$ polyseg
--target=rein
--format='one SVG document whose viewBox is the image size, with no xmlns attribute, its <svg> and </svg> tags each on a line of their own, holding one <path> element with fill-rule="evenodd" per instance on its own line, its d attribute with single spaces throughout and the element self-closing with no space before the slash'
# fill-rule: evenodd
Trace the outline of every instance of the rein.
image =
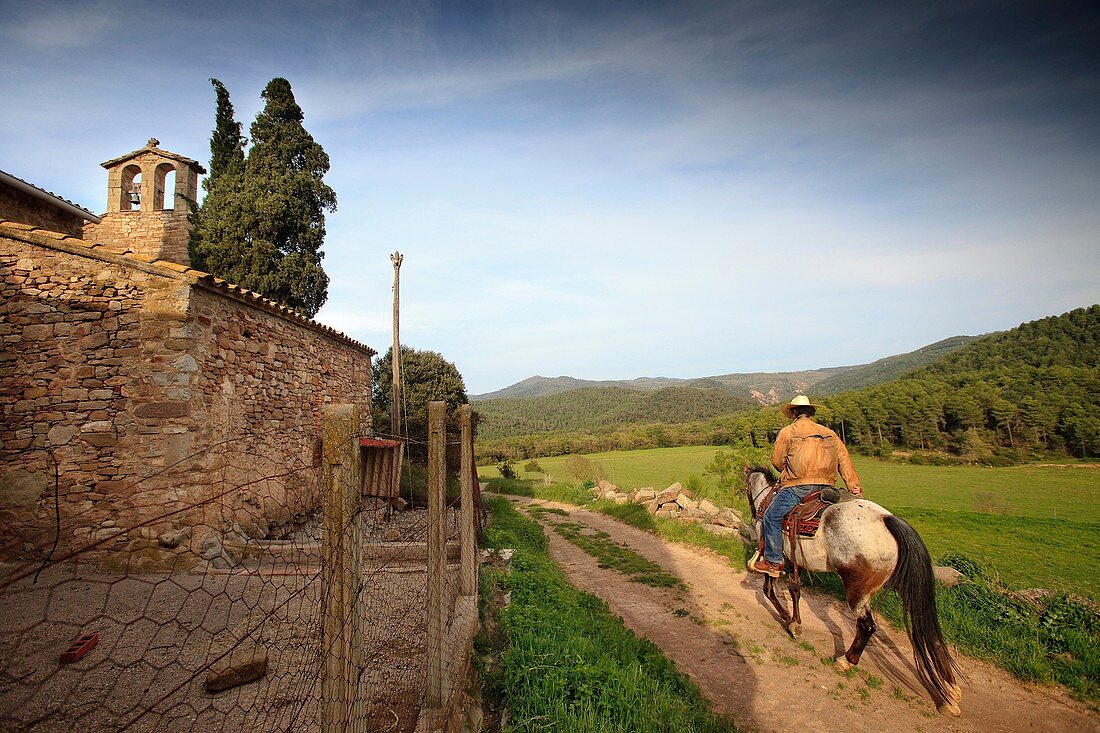
<svg viewBox="0 0 1100 733">
<path fill-rule="evenodd" d="M 778 492 L 781 481 L 779 478 L 774 481 L 768 483 L 768 488 L 765 492 L 761 492 L 762 498 L 758 507 L 748 483 L 746 483 L 746 498 L 751 509 L 754 522 L 759 522 L 762 518 Z M 760 473 L 764 475 L 763 471 L 752 471 L 749 475 L 753 473 Z"/>
</svg>

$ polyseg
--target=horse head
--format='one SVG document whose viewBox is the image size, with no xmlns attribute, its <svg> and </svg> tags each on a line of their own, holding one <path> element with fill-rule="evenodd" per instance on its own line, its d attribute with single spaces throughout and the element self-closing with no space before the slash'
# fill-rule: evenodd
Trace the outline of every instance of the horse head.
<svg viewBox="0 0 1100 733">
<path fill-rule="evenodd" d="M 770 468 L 762 466 L 746 466 L 744 468 L 746 476 L 746 497 L 751 508 L 754 520 L 760 519 L 759 505 L 778 479 Z"/>
</svg>

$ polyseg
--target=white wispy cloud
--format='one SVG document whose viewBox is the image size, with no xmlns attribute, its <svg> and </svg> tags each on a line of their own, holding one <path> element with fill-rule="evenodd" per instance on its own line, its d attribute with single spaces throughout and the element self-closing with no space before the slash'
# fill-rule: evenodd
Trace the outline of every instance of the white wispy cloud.
<svg viewBox="0 0 1100 733">
<path fill-rule="evenodd" d="M 0 34 L 13 43 L 46 49 L 72 49 L 92 47 L 104 43 L 110 31 L 117 28 L 127 20 L 128 12 L 125 5 L 104 0 L 34 0 L 27 2 L 9 2 L 4 4 L 5 21 L 0 27 Z"/>
</svg>

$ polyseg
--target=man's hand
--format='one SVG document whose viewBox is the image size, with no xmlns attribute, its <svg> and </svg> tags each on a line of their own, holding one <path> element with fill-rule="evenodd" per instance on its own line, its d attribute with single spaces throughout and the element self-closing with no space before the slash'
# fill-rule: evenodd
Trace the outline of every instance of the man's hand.
<svg viewBox="0 0 1100 733">
<path fill-rule="evenodd" d="M 861 486 L 855 486 L 849 487 L 849 492 L 857 498 L 863 498 L 864 495 Z"/>
</svg>

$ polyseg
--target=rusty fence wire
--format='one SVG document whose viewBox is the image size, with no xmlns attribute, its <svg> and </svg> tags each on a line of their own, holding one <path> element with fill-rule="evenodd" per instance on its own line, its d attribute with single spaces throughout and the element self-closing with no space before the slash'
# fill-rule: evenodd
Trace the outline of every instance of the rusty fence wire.
<svg viewBox="0 0 1100 733">
<path fill-rule="evenodd" d="M 43 510 L 41 531 L 35 542 L 0 540 L 6 562 L 0 565 L 0 729 L 43 731 L 251 731 L 348 730 L 410 732 L 425 726 L 425 711 L 438 718 L 449 713 L 429 688 L 429 527 L 444 537 L 441 608 L 448 648 L 438 650 L 451 688 L 461 682 L 470 637 L 470 609 L 476 609 L 459 564 L 462 542 L 474 541 L 462 527 L 461 497 L 452 496 L 433 517 L 420 505 L 395 511 L 393 500 L 362 496 L 359 472 L 324 470 L 320 453 L 314 462 L 284 456 L 260 435 L 248 452 L 226 440 L 133 481 L 109 521 L 90 527 L 81 520 L 81 505 L 59 484 Z M 332 626 L 358 629 L 350 669 L 352 713 L 333 713 L 331 661 L 336 653 Z M 327 496 L 335 490 L 353 498 L 335 530 L 351 539 L 341 551 L 333 548 L 325 514 Z M 349 594 L 332 582 L 334 566 L 353 550 L 360 564 Z M 358 435 L 349 435 L 338 448 L 352 456 Z M 44 467 L 53 459 L 42 450 Z"/>
</svg>

